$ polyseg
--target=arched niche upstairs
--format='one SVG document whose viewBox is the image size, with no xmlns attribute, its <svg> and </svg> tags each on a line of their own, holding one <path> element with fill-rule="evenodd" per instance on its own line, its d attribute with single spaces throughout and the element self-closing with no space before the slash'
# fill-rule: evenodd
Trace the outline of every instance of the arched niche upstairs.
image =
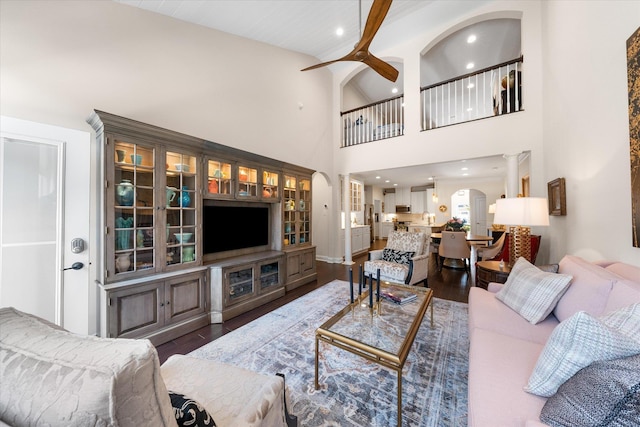
<svg viewBox="0 0 640 427">
<path fill-rule="evenodd" d="M 392 82 L 379 75 L 369 67 L 365 65 L 360 66 L 347 76 L 341 87 L 341 111 L 348 111 L 391 98 L 404 93 L 404 70 L 403 63 L 396 59 L 384 59 L 400 72 L 396 81 Z"/>
</svg>

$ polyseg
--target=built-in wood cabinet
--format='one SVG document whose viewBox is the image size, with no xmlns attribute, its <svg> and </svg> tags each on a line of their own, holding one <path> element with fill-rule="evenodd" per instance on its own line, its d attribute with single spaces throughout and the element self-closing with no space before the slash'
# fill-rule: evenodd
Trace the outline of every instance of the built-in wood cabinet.
<svg viewBox="0 0 640 427">
<path fill-rule="evenodd" d="M 103 291 L 103 298 L 107 307 L 107 330 L 105 336 L 110 337 L 133 338 L 146 337 L 157 345 L 209 324 L 208 305 L 208 289 L 206 285 L 206 271 L 202 270 L 185 274 L 169 276 L 156 280 L 128 284 L 118 287 L 109 287 Z"/>
<path fill-rule="evenodd" d="M 211 318 L 212 322 L 221 322 L 257 307 L 267 302 L 277 298 L 285 294 L 284 283 L 284 263 L 285 257 L 284 253 L 277 251 L 264 252 L 229 258 L 215 262 L 209 265 L 211 280 L 212 309 Z"/>
<path fill-rule="evenodd" d="M 313 246 L 310 247 L 286 250 L 286 290 L 289 291 L 316 279 L 317 275 L 316 270 L 316 248 Z"/>
<path fill-rule="evenodd" d="M 304 246 L 311 244 L 311 180 L 309 176 L 303 176 L 291 174 L 285 172 L 283 177 L 284 181 L 283 216 L 283 248 Z"/>
<path fill-rule="evenodd" d="M 99 238 L 96 266 L 100 297 L 100 335 L 112 337 L 152 338 L 157 345 L 163 339 L 171 339 L 210 322 L 233 316 L 284 294 L 286 285 L 294 287 L 315 279 L 315 249 L 311 244 L 312 171 L 308 169 L 103 112 L 94 111 L 88 120 L 96 133 L 97 182 L 103 190 L 97 197 Z M 215 209 L 220 207 L 243 210 L 251 224 L 265 224 L 255 233 L 245 234 L 259 238 L 245 238 L 245 247 L 204 245 L 203 228 L 216 231 Z M 245 213 L 253 208 L 262 213 L 251 216 Z M 204 286 L 208 276 L 200 271 L 211 274 L 211 285 Z M 208 242 L 217 235 L 207 232 Z M 228 221 L 218 226 L 229 230 Z M 231 225 L 242 230 L 243 223 Z"/>
</svg>

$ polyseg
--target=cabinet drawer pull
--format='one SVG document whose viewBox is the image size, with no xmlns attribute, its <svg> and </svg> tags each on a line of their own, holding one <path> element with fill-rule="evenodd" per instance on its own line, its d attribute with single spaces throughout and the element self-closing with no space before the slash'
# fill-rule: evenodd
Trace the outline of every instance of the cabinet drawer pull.
<svg viewBox="0 0 640 427">
<path fill-rule="evenodd" d="M 164 303 L 160 303 L 160 306 L 163 307 L 164 305 Z"/>
</svg>

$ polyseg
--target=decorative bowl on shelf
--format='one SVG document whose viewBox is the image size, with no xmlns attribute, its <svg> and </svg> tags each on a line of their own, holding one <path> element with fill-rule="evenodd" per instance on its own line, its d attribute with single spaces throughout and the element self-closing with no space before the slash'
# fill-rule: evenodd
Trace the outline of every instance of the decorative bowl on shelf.
<svg viewBox="0 0 640 427">
<path fill-rule="evenodd" d="M 179 243 L 185 243 L 189 242 L 192 237 L 193 233 L 174 233 L 174 234 L 176 238 Z"/>
<path fill-rule="evenodd" d="M 174 166 L 177 171 L 182 172 L 189 172 L 190 168 L 188 164 L 175 164 Z"/>
</svg>

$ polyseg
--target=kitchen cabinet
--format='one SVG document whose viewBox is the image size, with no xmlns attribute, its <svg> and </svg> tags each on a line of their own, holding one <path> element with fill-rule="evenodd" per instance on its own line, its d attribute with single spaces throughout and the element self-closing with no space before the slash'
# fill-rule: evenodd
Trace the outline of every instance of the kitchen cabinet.
<svg viewBox="0 0 640 427">
<path fill-rule="evenodd" d="M 218 323 L 236 316 L 284 295 L 284 268 L 285 254 L 278 251 L 267 251 L 258 253 L 229 258 L 210 264 L 212 305 L 211 314 L 211 321 Z"/>
<path fill-rule="evenodd" d="M 352 255 L 357 254 L 368 251 L 370 247 L 371 230 L 369 225 L 359 225 L 351 227 L 351 249 Z M 345 254 L 344 250 L 345 234 L 345 230 L 342 228 L 340 238 L 341 236 L 341 253 L 343 257 Z"/>
<path fill-rule="evenodd" d="M 155 346 L 209 324 L 209 316 L 207 312 L 209 291 L 206 286 L 206 271 L 201 267 L 198 271 L 185 274 L 170 275 L 158 280 L 138 281 L 116 285 L 101 290 L 101 297 L 107 307 L 107 327 L 103 336 L 114 338 L 148 338 Z"/>
<path fill-rule="evenodd" d="M 395 214 L 396 210 L 395 211 L 396 201 L 396 197 L 395 193 L 388 193 L 384 195 L 384 212 L 382 213 L 391 214 Z"/>
<path fill-rule="evenodd" d="M 411 199 L 411 213 L 416 213 L 420 214 L 426 212 L 425 199 L 426 191 L 419 191 L 410 193 Z"/>
<path fill-rule="evenodd" d="M 380 237 L 384 239 L 388 239 L 388 238 L 390 231 L 392 231 L 394 227 L 393 222 L 382 222 L 380 227 L 381 233 L 380 232 Z"/>
<path fill-rule="evenodd" d="M 398 187 L 397 189 L 396 187 L 395 198 L 395 204 L 398 205 L 411 205 L 411 192 L 410 187 Z"/>
</svg>

